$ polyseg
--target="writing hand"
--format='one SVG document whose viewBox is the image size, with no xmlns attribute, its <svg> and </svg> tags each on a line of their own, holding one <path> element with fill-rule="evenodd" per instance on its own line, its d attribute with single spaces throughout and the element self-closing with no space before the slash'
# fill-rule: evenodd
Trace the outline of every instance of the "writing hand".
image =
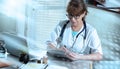
<svg viewBox="0 0 120 69">
<path fill-rule="evenodd" d="M 78 60 L 80 56 L 79 54 L 72 52 L 68 52 L 70 53 L 66 53 L 66 55 L 69 59 L 74 60 Z"/>
<path fill-rule="evenodd" d="M 63 51 L 64 53 L 65 51 L 65 54 L 69 52 L 70 52 L 65 46 L 61 46 L 59 49 Z"/>
</svg>

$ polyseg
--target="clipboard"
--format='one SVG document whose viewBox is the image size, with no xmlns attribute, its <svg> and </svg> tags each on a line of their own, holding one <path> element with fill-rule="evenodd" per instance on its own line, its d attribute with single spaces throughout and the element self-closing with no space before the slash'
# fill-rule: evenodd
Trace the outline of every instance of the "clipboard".
<svg viewBox="0 0 120 69">
<path fill-rule="evenodd" d="M 48 56 L 51 56 L 60 60 L 67 61 L 73 61 L 64 54 L 66 53 L 60 50 L 48 50 L 47 53 Z"/>
</svg>

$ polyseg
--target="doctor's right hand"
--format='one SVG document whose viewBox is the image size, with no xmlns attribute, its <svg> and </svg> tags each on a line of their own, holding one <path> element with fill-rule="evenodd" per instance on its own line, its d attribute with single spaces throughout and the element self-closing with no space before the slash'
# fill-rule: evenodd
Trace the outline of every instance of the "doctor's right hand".
<svg viewBox="0 0 120 69">
<path fill-rule="evenodd" d="M 47 41 L 46 44 L 47 44 L 47 48 L 48 50 L 52 50 L 53 48 L 53 50 L 57 49 L 53 43 L 49 41 Z"/>
<path fill-rule="evenodd" d="M 60 50 L 64 52 L 66 53 L 64 54 L 71 52 L 65 47 L 67 46 L 62 46 L 58 49 Z"/>
</svg>

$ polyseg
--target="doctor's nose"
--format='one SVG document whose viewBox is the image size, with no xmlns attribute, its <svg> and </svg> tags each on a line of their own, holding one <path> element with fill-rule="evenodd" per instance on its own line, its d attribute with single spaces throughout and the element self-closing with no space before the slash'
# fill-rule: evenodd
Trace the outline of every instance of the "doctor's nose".
<svg viewBox="0 0 120 69">
<path fill-rule="evenodd" d="M 70 20 L 75 21 L 77 19 L 75 17 L 71 17 Z"/>
</svg>

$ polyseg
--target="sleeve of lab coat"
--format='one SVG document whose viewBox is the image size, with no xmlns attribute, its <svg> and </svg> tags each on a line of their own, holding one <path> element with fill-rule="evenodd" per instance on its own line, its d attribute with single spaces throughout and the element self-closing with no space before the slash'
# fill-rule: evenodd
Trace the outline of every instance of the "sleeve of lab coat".
<svg viewBox="0 0 120 69">
<path fill-rule="evenodd" d="M 91 53 L 94 53 L 99 52 L 100 54 L 104 54 L 102 53 L 101 42 L 98 35 L 96 30 L 94 29 L 90 35 L 89 40 L 89 44 L 88 45 L 91 49 Z"/>
</svg>

